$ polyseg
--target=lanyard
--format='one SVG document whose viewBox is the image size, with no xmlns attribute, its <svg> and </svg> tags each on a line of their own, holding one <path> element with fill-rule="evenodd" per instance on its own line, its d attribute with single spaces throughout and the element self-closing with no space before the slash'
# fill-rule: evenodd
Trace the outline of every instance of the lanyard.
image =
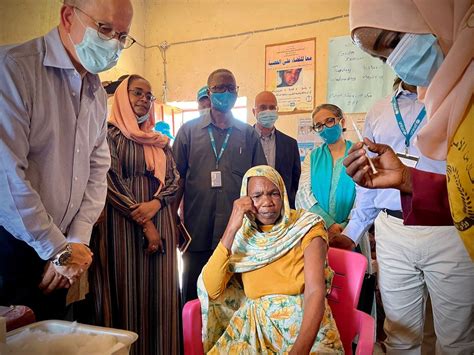
<svg viewBox="0 0 474 355">
<path fill-rule="evenodd" d="M 404 135 L 405 139 L 405 153 L 408 153 L 408 149 L 410 145 L 410 140 L 417 129 L 423 120 L 426 114 L 426 111 L 424 106 L 418 115 L 416 119 L 411 127 L 409 132 L 407 133 L 406 127 L 402 118 L 397 100 L 394 94 L 391 101 L 393 109 L 400 131 Z"/>
<path fill-rule="evenodd" d="M 225 138 L 222 146 L 220 150 L 219 155 L 217 155 L 217 152 L 215 140 L 210 125 L 208 127 L 208 132 L 210 137 L 211 143 L 215 157 L 216 157 L 216 169 L 218 169 L 219 160 L 220 160 L 223 154 L 223 153 L 227 146 L 229 138 L 231 134 L 232 130 L 233 127 L 230 127 Z"/>
</svg>

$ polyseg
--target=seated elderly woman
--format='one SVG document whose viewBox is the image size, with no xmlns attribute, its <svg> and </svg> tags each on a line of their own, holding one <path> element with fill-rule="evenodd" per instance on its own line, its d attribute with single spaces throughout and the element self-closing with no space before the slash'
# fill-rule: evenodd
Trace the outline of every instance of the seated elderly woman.
<svg viewBox="0 0 474 355">
<path fill-rule="evenodd" d="M 249 169 L 243 178 L 240 198 L 234 202 L 233 210 L 223 237 L 203 270 L 198 282 L 198 294 L 201 303 L 204 351 L 211 354 L 246 353 L 343 353 L 343 348 L 335 322 L 326 299 L 332 281 L 333 273 L 327 263 L 327 235 L 323 221 L 318 215 L 301 210 L 290 210 L 284 182 L 276 170 L 268 166 L 259 166 Z"/>
</svg>

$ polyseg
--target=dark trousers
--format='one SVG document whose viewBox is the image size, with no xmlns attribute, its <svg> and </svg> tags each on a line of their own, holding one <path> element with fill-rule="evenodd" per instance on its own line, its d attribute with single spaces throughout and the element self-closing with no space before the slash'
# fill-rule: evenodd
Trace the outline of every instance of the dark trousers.
<svg viewBox="0 0 474 355">
<path fill-rule="evenodd" d="M 38 286 L 41 282 L 46 262 L 39 257 L 35 250 L 24 242 L 17 239 L 0 226 L 0 305 L 8 306 L 11 305 L 24 305 L 30 307 L 35 314 L 37 321 L 48 319 L 63 319 L 65 314 L 65 303 L 67 291 L 63 289 L 54 291 L 48 295 L 44 295 Z"/>
<path fill-rule="evenodd" d="M 182 296 L 183 300 L 183 304 L 189 301 L 197 298 L 197 281 L 202 269 L 209 259 L 213 252 L 211 249 L 207 251 L 191 252 L 188 251 L 183 254 L 183 292 Z"/>
</svg>

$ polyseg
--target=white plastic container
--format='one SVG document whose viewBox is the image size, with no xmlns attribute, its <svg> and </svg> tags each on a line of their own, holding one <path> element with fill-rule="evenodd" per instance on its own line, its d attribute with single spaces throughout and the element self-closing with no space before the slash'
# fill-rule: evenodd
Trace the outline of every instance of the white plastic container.
<svg viewBox="0 0 474 355">
<path fill-rule="evenodd" d="M 129 354 L 131 345 L 138 339 L 138 335 L 133 332 L 124 330 L 88 325 L 75 322 L 62 321 L 58 320 L 48 320 L 31 324 L 17 329 L 7 333 L 6 343 L 8 346 L 8 340 L 25 330 L 28 329 L 32 331 L 38 330 L 43 331 L 49 334 L 86 334 L 99 336 L 102 335 L 110 335 L 116 337 L 117 343 L 110 350 L 109 354 L 118 355 L 124 355 Z"/>
</svg>

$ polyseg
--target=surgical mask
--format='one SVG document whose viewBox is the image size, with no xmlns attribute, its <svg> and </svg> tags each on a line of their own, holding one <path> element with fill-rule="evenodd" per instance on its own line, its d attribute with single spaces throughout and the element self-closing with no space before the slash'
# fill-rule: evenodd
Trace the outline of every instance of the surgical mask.
<svg viewBox="0 0 474 355">
<path fill-rule="evenodd" d="M 137 121 L 139 125 L 148 120 L 150 114 L 149 112 L 144 115 L 142 116 L 137 116 Z"/>
<path fill-rule="evenodd" d="M 339 124 L 334 125 L 336 126 L 330 127 L 325 127 L 322 131 L 318 133 L 319 135 L 323 140 L 326 144 L 332 144 L 336 143 L 341 136 L 342 132 L 342 126 Z"/>
<path fill-rule="evenodd" d="M 413 34 L 409 33 L 404 35 L 398 44 L 387 59 L 387 63 L 403 81 L 410 85 L 427 87 L 444 60 L 443 54 L 438 44 L 436 37 L 431 34 Z"/>
<path fill-rule="evenodd" d="M 237 99 L 237 93 L 231 93 L 228 91 L 226 91 L 222 93 L 211 93 L 210 99 L 211 101 L 212 107 L 217 110 L 224 113 L 229 112 L 233 107 Z"/>
<path fill-rule="evenodd" d="M 263 127 L 268 128 L 272 128 L 275 122 L 278 118 L 278 112 L 275 110 L 266 110 L 264 111 L 260 111 L 257 115 L 257 120 Z"/>
<path fill-rule="evenodd" d="M 85 25 L 84 24 L 76 14 L 76 16 L 80 23 L 86 28 L 83 39 L 80 43 L 76 44 L 73 43 L 78 57 L 81 64 L 88 72 L 95 74 L 102 72 L 111 68 L 116 65 L 122 50 L 122 46 L 119 41 L 115 39 L 107 40 L 102 39 L 97 35 L 97 31 Z M 72 40 L 69 33 L 70 40 Z"/>
</svg>

